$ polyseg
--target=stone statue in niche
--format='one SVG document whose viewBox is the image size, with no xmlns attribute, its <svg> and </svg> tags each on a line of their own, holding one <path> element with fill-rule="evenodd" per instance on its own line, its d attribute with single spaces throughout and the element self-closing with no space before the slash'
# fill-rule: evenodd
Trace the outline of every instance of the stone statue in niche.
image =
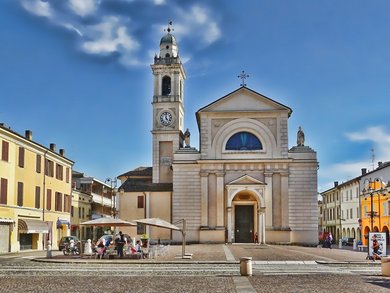
<svg viewBox="0 0 390 293">
<path fill-rule="evenodd" d="M 303 131 L 300 125 L 299 128 L 299 129 L 297 133 L 297 146 L 304 146 L 305 138 L 304 132 Z"/>
<path fill-rule="evenodd" d="M 190 132 L 188 128 L 187 128 L 184 134 L 185 149 L 186 148 L 190 148 Z"/>
</svg>

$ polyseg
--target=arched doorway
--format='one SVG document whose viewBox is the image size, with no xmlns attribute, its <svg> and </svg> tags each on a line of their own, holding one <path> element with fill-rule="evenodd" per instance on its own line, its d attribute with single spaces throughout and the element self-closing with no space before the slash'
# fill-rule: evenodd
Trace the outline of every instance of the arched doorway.
<svg viewBox="0 0 390 293">
<path fill-rule="evenodd" d="M 257 202 L 255 197 L 246 191 L 242 191 L 237 194 L 233 199 L 232 204 L 234 216 L 234 242 L 239 243 L 249 243 L 253 242 L 254 236 L 256 229 L 257 225 L 255 217 L 255 212 L 257 209 Z"/>
<path fill-rule="evenodd" d="M 386 244 L 389 245 L 389 240 L 390 240 L 389 236 L 390 238 L 389 232 L 389 228 L 386 226 L 385 226 L 382 228 L 382 232 L 386 233 Z"/>
<path fill-rule="evenodd" d="M 253 237 L 256 232 L 258 235 L 258 241 L 264 244 L 266 239 L 265 234 L 265 220 L 266 210 L 264 193 L 265 195 L 266 185 L 262 182 L 248 175 L 244 175 L 225 185 L 227 193 L 226 210 L 227 232 L 227 242 L 237 242 L 246 243 L 253 242 Z M 268 211 L 272 217 L 272 210 Z"/>
<path fill-rule="evenodd" d="M 368 234 L 369 236 L 370 229 L 367 225 L 364 229 L 364 233 L 363 237 L 364 237 L 363 241 L 364 245 L 367 245 L 368 241 Z"/>
</svg>

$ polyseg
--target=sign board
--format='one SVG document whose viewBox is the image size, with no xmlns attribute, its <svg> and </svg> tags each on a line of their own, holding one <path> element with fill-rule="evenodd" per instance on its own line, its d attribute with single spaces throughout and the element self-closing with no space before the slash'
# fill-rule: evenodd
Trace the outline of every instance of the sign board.
<svg viewBox="0 0 390 293">
<path fill-rule="evenodd" d="M 377 251 L 377 253 L 380 257 L 385 256 L 387 255 L 386 248 L 386 233 L 374 232 L 369 232 L 369 248 L 368 253 L 369 251 L 369 256 L 372 257 L 374 252 L 374 251 L 373 247 L 374 243 L 375 238 L 379 245 L 379 247 Z"/>
</svg>

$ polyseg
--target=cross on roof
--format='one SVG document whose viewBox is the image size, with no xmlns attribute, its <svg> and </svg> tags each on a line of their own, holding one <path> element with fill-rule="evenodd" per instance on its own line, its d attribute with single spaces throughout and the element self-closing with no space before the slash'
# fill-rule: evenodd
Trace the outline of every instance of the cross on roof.
<svg viewBox="0 0 390 293">
<path fill-rule="evenodd" d="M 241 82 L 240 86 L 244 87 L 246 86 L 245 81 L 245 79 L 249 77 L 249 75 L 244 72 L 246 71 L 243 71 L 237 76 L 240 80 L 241 78 Z"/>
</svg>

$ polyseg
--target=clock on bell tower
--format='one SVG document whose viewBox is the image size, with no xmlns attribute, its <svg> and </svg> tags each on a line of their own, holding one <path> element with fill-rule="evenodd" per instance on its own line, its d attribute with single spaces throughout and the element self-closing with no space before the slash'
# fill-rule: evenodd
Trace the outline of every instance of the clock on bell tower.
<svg viewBox="0 0 390 293">
<path fill-rule="evenodd" d="M 185 72 L 178 53 L 178 48 L 176 40 L 172 33 L 172 22 L 169 22 L 166 33 L 160 40 L 160 53 L 154 57 L 154 62 L 151 66 L 154 79 L 152 108 L 153 106 L 153 127 L 152 131 L 153 139 L 153 183 L 172 183 L 172 167 L 173 155 L 179 148 L 183 146 L 184 112 L 184 82 L 186 77 Z"/>
</svg>

